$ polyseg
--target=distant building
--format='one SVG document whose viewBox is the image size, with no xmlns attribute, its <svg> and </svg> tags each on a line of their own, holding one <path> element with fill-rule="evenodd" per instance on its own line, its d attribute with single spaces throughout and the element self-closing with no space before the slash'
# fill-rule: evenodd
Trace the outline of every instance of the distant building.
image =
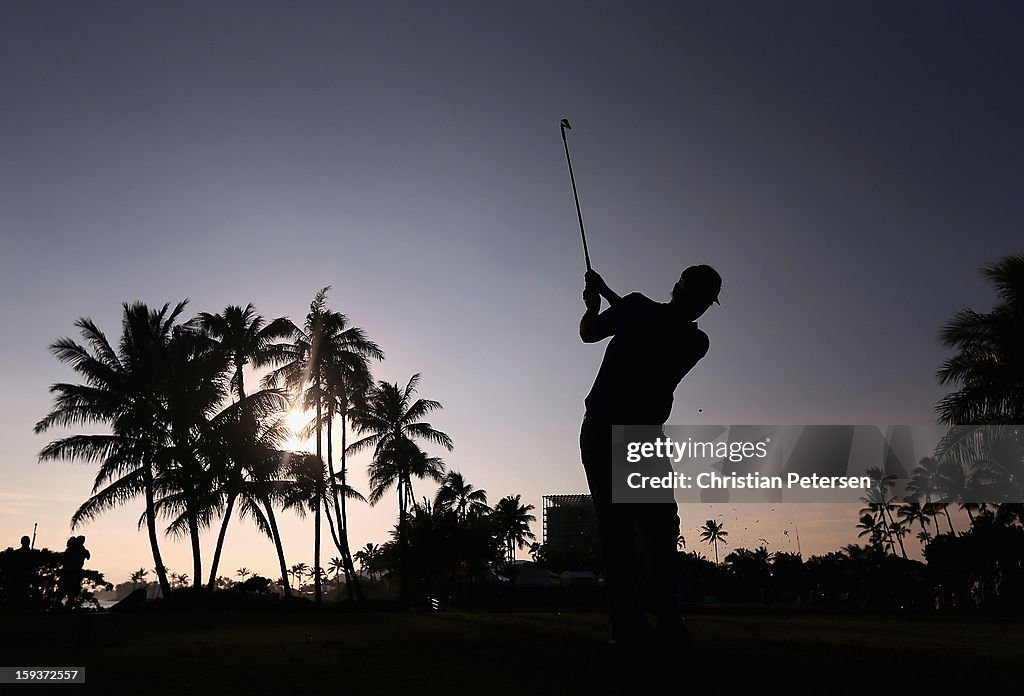
<svg viewBox="0 0 1024 696">
<path fill-rule="evenodd" d="M 596 515 L 591 496 L 586 494 L 570 494 L 566 495 L 548 495 L 543 497 L 542 533 L 546 565 L 551 568 L 565 570 L 597 570 L 599 565 L 599 542 Z"/>
</svg>

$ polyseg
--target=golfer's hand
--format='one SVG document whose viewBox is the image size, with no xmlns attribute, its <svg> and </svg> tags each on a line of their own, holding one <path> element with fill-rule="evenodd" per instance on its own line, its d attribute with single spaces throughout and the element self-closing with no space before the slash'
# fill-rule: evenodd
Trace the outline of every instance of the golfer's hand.
<svg viewBox="0 0 1024 696">
<path fill-rule="evenodd" d="M 588 270 L 585 275 L 585 284 L 587 289 L 596 291 L 602 297 L 607 300 L 610 306 L 614 306 L 621 299 L 619 295 L 612 290 L 606 283 L 600 274 L 592 270 Z"/>
<path fill-rule="evenodd" d="M 596 290 L 599 294 L 603 295 L 608 289 L 608 287 L 601 275 L 597 272 L 593 270 L 588 270 L 585 274 L 585 287 Z"/>
<path fill-rule="evenodd" d="M 600 292 L 594 287 L 589 284 L 585 286 L 582 297 L 588 312 L 597 312 L 600 310 L 601 298 Z"/>
</svg>

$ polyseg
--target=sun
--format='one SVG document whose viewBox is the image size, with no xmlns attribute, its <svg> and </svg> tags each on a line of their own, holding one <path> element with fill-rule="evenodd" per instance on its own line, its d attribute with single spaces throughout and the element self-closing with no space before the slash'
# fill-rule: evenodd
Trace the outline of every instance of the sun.
<svg viewBox="0 0 1024 696">
<path fill-rule="evenodd" d="M 293 434 L 297 434 L 309 423 L 310 417 L 303 409 L 297 408 L 293 408 L 285 415 L 285 423 L 289 429 Z"/>
<path fill-rule="evenodd" d="M 285 425 L 289 431 L 288 444 L 288 448 L 292 450 L 297 450 L 305 448 L 308 442 L 312 442 L 310 438 L 303 438 L 301 432 L 309 423 L 313 416 L 303 409 L 296 407 L 288 411 L 284 418 Z"/>
</svg>

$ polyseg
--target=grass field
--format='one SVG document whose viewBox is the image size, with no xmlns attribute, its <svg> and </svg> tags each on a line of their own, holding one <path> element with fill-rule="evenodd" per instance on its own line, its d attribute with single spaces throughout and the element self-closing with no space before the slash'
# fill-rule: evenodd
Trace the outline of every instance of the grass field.
<svg viewBox="0 0 1024 696">
<path fill-rule="evenodd" d="M 59 689 L 60 693 L 233 694 L 370 694 L 429 693 L 541 694 L 636 693 L 638 687 L 649 693 L 868 693 L 903 688 L 935 694 L 1019 683 L 1024 656 L 1021 618 L 804 614 L 720 608 L 689 613 L 689 622 L 697 647 L 693 653 L 624 651 L 607 646 L 604 616 L 593 613 L 474 613 L 210 612 L 0 617 L 0 666 L 85 666 L 87 685 L 29 686 L 10 690 L 38 694 Z"/>
</svg>

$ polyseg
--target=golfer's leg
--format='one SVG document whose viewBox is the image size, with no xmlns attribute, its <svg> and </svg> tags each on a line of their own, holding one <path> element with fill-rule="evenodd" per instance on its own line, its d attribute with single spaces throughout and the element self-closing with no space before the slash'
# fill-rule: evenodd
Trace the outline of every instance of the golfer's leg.
<svg viewBox="0 0 1024 696">
<path fill-rule="evenodd" d="M 605 587 L 614 634 L 616 624 L 634 621 L 639 612 L 630 577 L 635 568 L 635 556 L 633 552 L 634 524 L 632 517 L 623 513 L 628 511 L 612 503 L 611 468 L 612 456 L 611 425 L 585 418 L 581 430 L 580 442 L 582 459 L 595 507 L 601 544 L 602 558 L 605 571 Z"/>
<path fill-rule="evenodd" d="M 676 543 L 679 532 L 679 520 L 677 507 L 674 501 L 654 503 L 643 505 L 638 520 L 648 568 L 650 608 L 661 621 L 677 616 L 676 598 Z"/>
</svg>

